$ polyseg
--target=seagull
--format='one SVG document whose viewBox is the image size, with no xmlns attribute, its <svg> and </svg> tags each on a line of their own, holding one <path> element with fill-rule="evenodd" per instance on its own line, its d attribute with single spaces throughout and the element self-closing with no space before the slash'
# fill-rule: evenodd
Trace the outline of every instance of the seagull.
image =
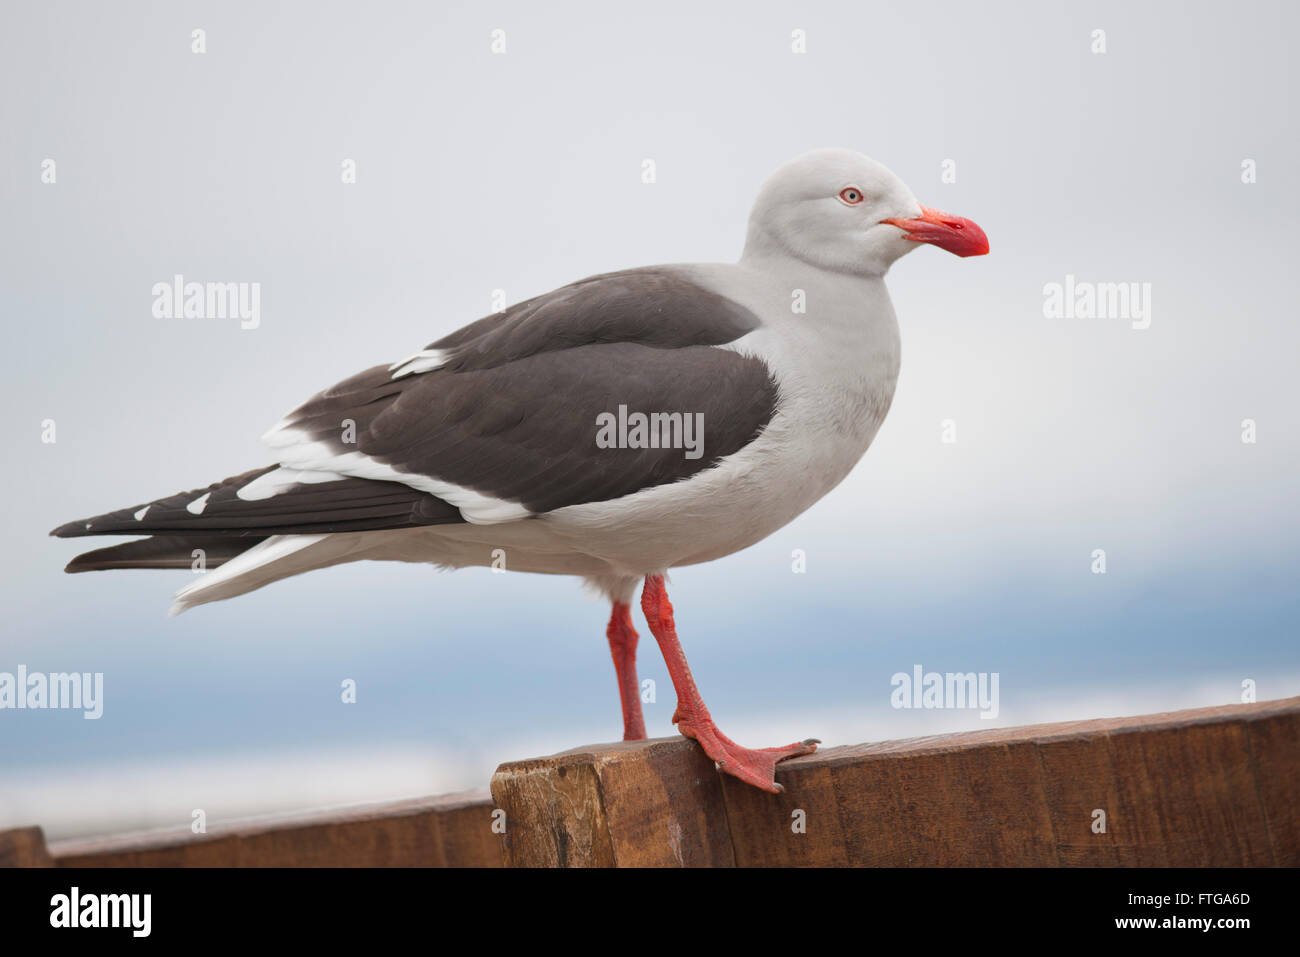
<svg viewBox="0 0 1300 957">
<path fill-rule="evenodd" d="M 815 738 L 776 748 L 746 749 L 722 734 L 709 713 L 687 663 L 665 586 L 668 569 L 712 561 L 753 545 L 790 522 L 838 484 L 866 452 L 891 406 L 900 367 L 900 331 L 883 279 L 892 262 L 925 243 L 964 257 L 987 254 L 988 238 L 973 221 L 924 206 L 887 167 L 853 150 L 823 149 L 806 153 L 777 170 L 759 189 L 739 262 L 652 266 L 592 276 L 481 318 L 396 362 L 372 367 L 313 396 L 264 435 L 275 463 L 195 490 L 63 525 L 50 534 L 59 537 L 136 534 L 147 537 L 78 555 L 64 570 L 187 568 L 201 555 L 207 571 L 176 594 L 171 613 L 240 595 L 302 572 L 360 560 L 396 560 L 452 568 L 480 566 L 581 577 L 612 604 L 606 634 L 618 681 L 625 741 L 646 738 L 638 684 L 632 602 L 639 584 L 641 611 L 663 654 L 678 699 L 673 721 L 725 774 L 777 794 L 776 763 L 815 750 Z"/>
</svg>

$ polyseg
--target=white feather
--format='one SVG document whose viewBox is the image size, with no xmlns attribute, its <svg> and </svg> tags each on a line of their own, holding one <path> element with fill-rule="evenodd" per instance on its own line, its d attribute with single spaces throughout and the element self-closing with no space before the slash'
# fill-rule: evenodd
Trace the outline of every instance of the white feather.
<svg viewBox="0 0 1300 957">
<path fill-rule="evenodd" d="M 285 567 L 282 563 L 311 546 L 333 536 L 322 535 L 279 535 L 270 537 L 211 571 L 204 572 L 202 576 L 176 593 L 169 614 L 174 616 L 193 606 L 207 602 L 233 597 L 295 573 L 291 566 Z M 296 570 L 303 570 L 322 566 L 309 563 Z"/>
<path fill-rule="evenodd" d="M 262 439 L 277 451 L 282 466 L 290 469 L 401 483 L 421 491 L 427 492 L 457 507 L 468 522 L 479 524 L 494 524 L 528 518 L 532 513 L 521 504 L 496 498 L 459 485 L 416 473 L 400 471 L 358 451 L 337 452 L 327 443 L 313 440 L 305 433 L 283 423 L 266 434 Z"/>
<path fill-rule="evenodd" d="M 265 500 L 299 484 L 315 484 L 341 480 L 347 477 L 334 472 L 292 469 L 281 467 L 258 477 L 237 491 L 237 498 L 248 501 Z"/>
<path fill-rule="evenodd" d="M 395 363 L 389 366 L 390 371 L 393 371 L 392 380 L 408 375 L 431 371 L 440 367 L 445 363 L 447 354 L 444 350 L 428 349 L 416 353 L 408 358 Z"/>
</svg>

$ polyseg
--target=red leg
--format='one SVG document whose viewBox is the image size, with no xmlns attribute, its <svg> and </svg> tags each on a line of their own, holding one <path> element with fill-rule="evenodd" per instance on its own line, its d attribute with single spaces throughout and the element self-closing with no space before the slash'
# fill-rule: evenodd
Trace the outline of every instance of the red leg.
<svg viewBox="0 0 1300 957">
<path fill-rule="evenodd" d="M 624 727 L 624 740 L 640 740 L 646 737 L 636 669 L 636 652 L 638 636 L 632 622 L 630 605 L 615 600 L 607 630 L 607 634 L 618 680 Z"/>
<path fill-rule="evenodd" d="M 774 781 L 775 765 L 781 760 L 815 751 L 819 740 L 809 739 L 780 748 L 748 749 L 739 746 L 721 733 L 711 718 L 692 676 L 683 650 L 676 634 L 672 607 L 661 575 L 646 576 L 642 597 L 642 607 L 651 631 L 658 641 L 678 697 L 677 707 L 673 720 L 681 734 L 696 740 L 708 756 L 716 762 L 720 770 L 761 789 L 780 794 L 785 788 Z"/>
</svg>

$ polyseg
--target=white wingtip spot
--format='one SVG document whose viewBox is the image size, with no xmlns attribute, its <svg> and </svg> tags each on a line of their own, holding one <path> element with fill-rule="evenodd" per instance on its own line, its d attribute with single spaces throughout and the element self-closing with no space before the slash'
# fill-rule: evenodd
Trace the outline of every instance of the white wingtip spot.
<svg viewBox="0 0 1300 957">
<path fill-rule="evenodd" d="M 318 470 L 300 470 L 281 467 L 262 475 L 237 490 L 236 494 L 241 500 L 250 501 L 265 500 L 299 484 L 315 484 L 343 480 L 346 476 L 333 472 Z"/>
<path fill-rule="evenodd" d="M 393 372 L 392 379 L 414 374 L 435 370 L 445 363 L 448 354 L 443 350 L 435 349 L 426 349 L 412 355 L 389 366 L 389 370 Z"/>
<path fill-rule="evenodd" d="M 332 481 L 342 476 L 400 483 L 435 496 L 458 508 L 467 522 L 474 524 L 495 524 L 530 518 L 534 513 L 520 503 L 500 499 L 416 472 L 404 472 L 357 451 L 338 451 L 323 441 L 314 441 L 305 433 L 291 427 L 285 427 L 277 432 L 281 469 L 265 474 L 236 493 L 241 498 L 252 500 L 274 494 L 281 482 Z"/>
<path fill-rule="evenodd" d="M 186 508 L 191 514 L 198 515 L 202 514 L 206 507 L 211 494 L 210 492 L 203 495 L 191 502 L 187 504 Z"/>
<path fill-rule="evenodd" d="M 150 509 L 152 505 L 147 505 L 133 513 L 133 516 L 136 521 L 142 521 Z"/>
<path fill-rule="evenodd" d="M 292 427 L 287 418 L 278 423 L 261 436 L 261 441 L 272 448 L 297 441 L 296 433 L 292 432 Z M 291 433 L 287 438 L 286 433 Z"/>
</svg>

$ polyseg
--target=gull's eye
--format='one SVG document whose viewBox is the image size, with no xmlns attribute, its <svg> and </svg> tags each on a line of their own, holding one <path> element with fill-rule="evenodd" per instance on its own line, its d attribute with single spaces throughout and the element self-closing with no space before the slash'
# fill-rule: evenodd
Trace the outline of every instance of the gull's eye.
<svg viewBox="0 0 1300 957">
<path fill-rule="evenodd" d="M 849 186 L 845 188 L 838 194 L 838 198 L 847 205 L 855 205 L 860 204 L 863 200 L 863 194 L 858 188 Z"/>
</svg>

